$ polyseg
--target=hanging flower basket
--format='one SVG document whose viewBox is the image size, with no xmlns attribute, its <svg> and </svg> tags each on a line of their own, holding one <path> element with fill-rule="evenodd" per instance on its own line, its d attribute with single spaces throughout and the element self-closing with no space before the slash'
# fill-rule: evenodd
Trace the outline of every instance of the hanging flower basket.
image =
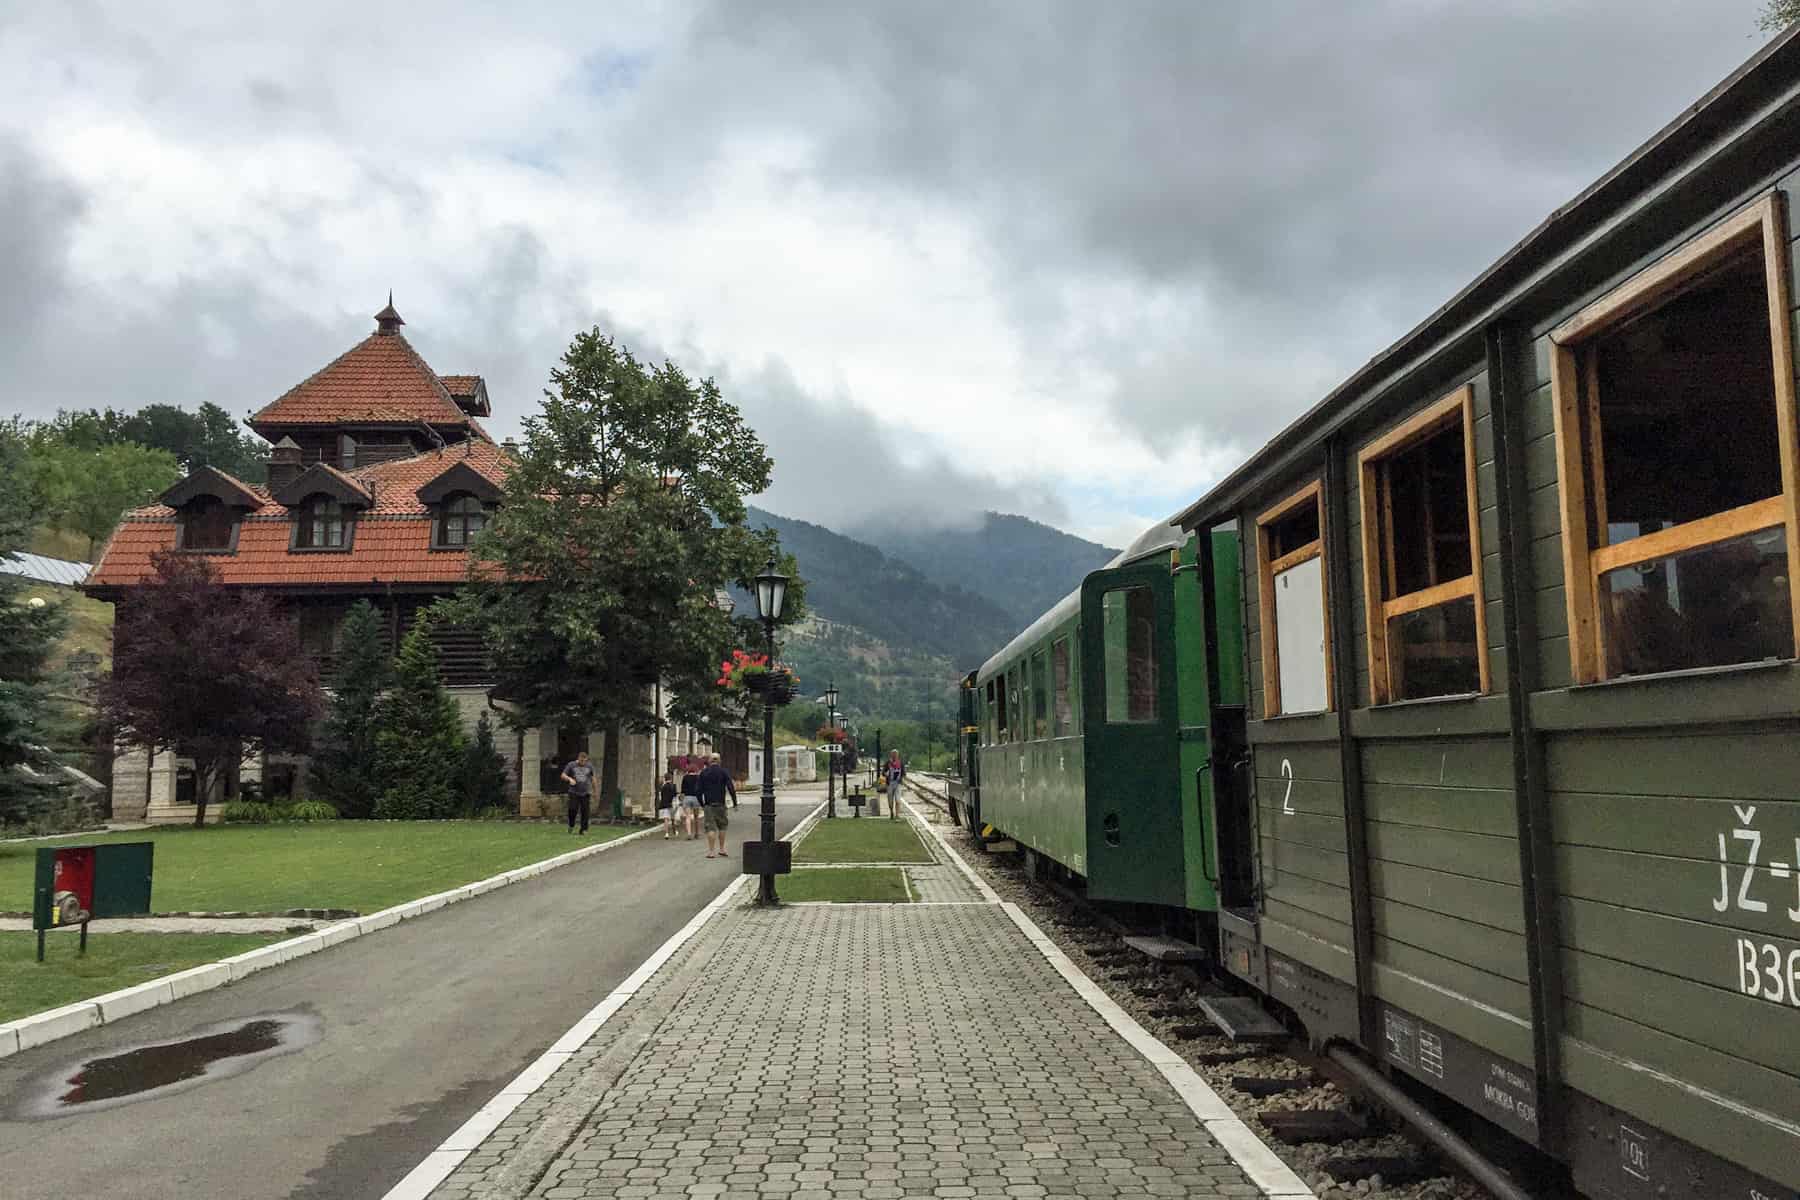
<svg viewBox="0 0 1800 1200">
<path fill-rule="evenodd" d="M 784 668 L 776 668 L 767 673 L 764 695 L 765 700 L 769 703 L 778 706 L 784 706 L 792 702 L 795 696 L 799 681 L 792 672 Z"/>
</svg>

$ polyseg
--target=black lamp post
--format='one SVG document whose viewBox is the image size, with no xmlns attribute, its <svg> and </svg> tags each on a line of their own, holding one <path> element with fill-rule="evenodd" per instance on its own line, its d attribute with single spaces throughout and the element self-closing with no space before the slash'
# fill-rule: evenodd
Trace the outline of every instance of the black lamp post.
<svg viewBox="0 0 1800 1200">
<path fill-rule="evenodd" d="M 841 745 L 834 740 L 827 743 L 832 748 L 828 753 L 827 761 L 828 771 L 828 797 L 827 818 L 835 818 L 835 786 L 837 765 L 841 755 Z M 827 709 L 827 728 L 835 731 L 837 719 L 837 704 L 839 697 L 838 690 L 833 683 L 828 685 L 824 698 Z"/>
<path fill-rule="evenodd" d="M 760 905 L 775 905 L 778 901 L 775 888 L 776 822 L 773 753 L 773 704 L 766 694 L 763 699 L 764 711 L 764 742 L 763 775 L 760 810 L 761 844 L 756 867 L 761 879 L 756 902 Z M 777 570 L 772 557 L 755 581 L 758 614 L 765 627 L 767 650 L 771 671 L 775 666 L 775 628 L 781 616 L 788 579 Z"/>
</svg>

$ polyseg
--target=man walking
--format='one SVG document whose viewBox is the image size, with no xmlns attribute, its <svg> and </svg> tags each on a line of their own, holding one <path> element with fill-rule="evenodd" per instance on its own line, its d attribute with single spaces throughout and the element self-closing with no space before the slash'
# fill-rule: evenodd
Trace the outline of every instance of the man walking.
<svg viewBox="0 0 1800 1200">
<path fill-rule="evenodd" d="M 894 749 L 891 753 L 883 772 L 888 798 L 890 817 L 897 817 L 902 778 L 905 774 L 898 749 Z"/>
<path fill-rule="evenodd" d="M 734 805 L 737 799 L 734 784 L 729 773 L 721 766 L 719 755 L 713 754 L 700 774 L 697 786 L 702 801 L 707 845 L 707 858 L 726 858 L 726 831 L 728 824 L 726 801 L 728 795 Z M 715 834 L 718 847 L 715 852 Z"/>
<path fill-rule="evenodd" d="M 567 820 L 570 833 L 575 833 L 578 813 L 580 822 L 580 832 L 584 834 L 588 831 L 589 826 L 594 770 L 586 750 L 581 750 L 575 759 L 563 768 L 560 779 L 568 786 Z"/>
</svg>

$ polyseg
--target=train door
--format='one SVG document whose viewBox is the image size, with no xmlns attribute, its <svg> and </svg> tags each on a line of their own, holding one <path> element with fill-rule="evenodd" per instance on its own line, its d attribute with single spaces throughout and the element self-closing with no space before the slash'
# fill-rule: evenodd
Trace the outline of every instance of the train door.
<svg viewBox="0 0 1800 1200">
<path fill-rule="evenodd" d="M 1205 636 L 1211 743 L 1208 761 L 1215 822 L 1218 906 L 1252 920 L 1255 906 L 1256 826 L 1246 723 L 1239 543 L 1236 528 L 1223 528 L 1197 540 L 1201 613 Z"/>
<path fill-rule="evenodd" d="M 1181 906 L 1186 894 L 1176 685 L 1173 592 L 1169 562 L 1164 559 L 1091 574 L 1081 586 L 1081 666 L 1089 894 L 1095 898 Z"/>
</svg>

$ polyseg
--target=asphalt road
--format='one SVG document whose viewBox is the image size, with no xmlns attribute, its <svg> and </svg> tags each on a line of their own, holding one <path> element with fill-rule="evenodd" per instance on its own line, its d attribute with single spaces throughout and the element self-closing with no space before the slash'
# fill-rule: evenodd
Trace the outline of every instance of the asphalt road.
<svg viewBox="0 0 1800 1200">
<path fill-rule="evenodd" d="M 733 811 L 731 859 L 706 860 L 703 842 L 649 838 L 132 1018 L 0 1061 L 0 1197 L 10 1200 L 87 1198 L 276 1200 L 350 1200 L 380 1197 L 716 895 L 738 868 L 738 842 L 756 835 L 755 797 L 747 790 L 742 807 Z M 47 1078 L 64 1078 L 86 1060 L 192 1034 L 204 1027 L 295 1009 L 317 1019 L 320 1040 L 299 1050 L 265 1058 L 241 1073 L 96 1111 L 77 1108 L 47 1120 L 25 1116 Z M 778 829 L 790 830 L 824 795 L 795 787 L 778 807 Z"/>
</svg>

